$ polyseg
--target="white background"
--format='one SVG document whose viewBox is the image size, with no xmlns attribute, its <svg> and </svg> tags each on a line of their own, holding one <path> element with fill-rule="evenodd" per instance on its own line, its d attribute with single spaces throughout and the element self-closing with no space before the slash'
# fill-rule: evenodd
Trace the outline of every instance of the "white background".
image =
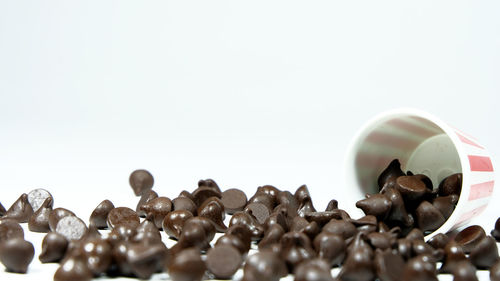
<svg viewBox="0 0 500 281">
<path fill-rule="evenodd" d="M 0 1 L 0 202 L 7 208 L 24 192 L 40 187 L 50 190 L 55 198 L 55 207 L 69 207 L 85 220 L 100 201 L 110 199 L 118 206 L 135 206 L 137 199 L 128 185 L 128 175 L 136 168 L 150 169 L 155 178 L 155 190 L 161 195 L 175 197 L 182 189 L 193 190 L 200 178 L 214 178 L 223 189 L 235 187 L 246 190 L 249 195 L 260 185 L 269 184 L 293 191 L 302 184 L 308 184 L 317 209 L 323 209 L 331 198 L 339 199 L 351 187 L 342 185 L 343 157 L 350 141 L 358 128 L 376 113 L 402 106 L 415 107 L 429 112 L 479 139 L 491 152 L 497 168 L 500 155 L 499 109 L 500 105 L 500 1 L 247 1 Z M 33 264 L 30 275 L 0 274 L 0 280 L 9 279 L 51 278 L 56 267 Z M 482 217 L 472 222 L 482 224 L 489 233 L 500 213 L 498 207 L 491 203 Z M 493 201 L 499 200 L 498 186 Z M 354 203 L 340 201 L 340 207 Z"/>
</svg>

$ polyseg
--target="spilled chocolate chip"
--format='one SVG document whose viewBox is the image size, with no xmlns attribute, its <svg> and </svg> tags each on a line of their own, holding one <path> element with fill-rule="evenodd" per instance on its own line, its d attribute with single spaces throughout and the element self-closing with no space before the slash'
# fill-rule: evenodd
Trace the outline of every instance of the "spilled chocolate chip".
<svg viewBox="0 0 500 281">
<path fill-rule="evenodd" d="M 127 207 L 116 207 L 109 211 L 109 212 L 106 219 L 106 222 L 109 228 L 114 228 L 119 225 L 124 225 L 122 224 L 128 225 L 134 228 L 138 226 L 140 222 L 140 219 L 136 212 L 131 209 Z"/>
<path fill-rule="evenodd" d="M 250 247 L 250 243 L 246 244 L 237 236 L 232 234 L 227 234 L 227 233 L 223 235 L 216 241 L 214 247 L 226 245 L 224 246 L 231 246 L 238 250 L 242 255 L 246 254 L 249 251 Z"/>
<path fill-rule="evenodd" d="M 156 226 L 160 229 L 162 228 L 162 224 L 165 217 L 172 209 L 172 203 L 170 199 L 166 197 L 158 197 L 154 199 L 153 199 L 142 206 L 141 205 L 141 210 L 145 212 L 147 215 L 152 214 L 153 221 Z"/>
<path fill-rule="evenodd" d="M 264 204 L 256 202 L 254 202 L 249 204 L 245 207 L 245 211 L 250 213 L 256 218 L 259 223 L 260 224 L 264 224 L 267 219 L 269 218 L 270 212 L 269 210 Z"/>
<path fill-rule="evenodd" d="M 80 255 L 75 255 L 77 256 L 72 256 L 62 262 L 60 266 L 56 271 L 54 275 L 54 281 L 90 281 L 93 276 L 92 272 L 88 268 L 86 263 Z"/>
<path fill-rule="evenodd" d="M 500 242 L 500 217 L 496 220 L 495 227 L 491 232 L 491 235 L 495 238 L 497 242 Z"/>
<path fill-rule="evenodd" d="M 212 179 L 206 179 L 204 180 L 199 180 L 198 183 L 198 187 L 206 187 L 211 188 L 216 191 L 216 192 L 221 193 L 221 191 L 219 187 L 216 182 Z"/>
<path fill-rule="evenodd" d="M 10 272 L 21 273 L 26 273 L 29 265 L 33 259 L 34 253 L 34 248 L 32 244 L 22 238 L 12 238 L 7 240 L 0 243 L 0 262 L 5 266 L 6 270 Z"/>
<path fill-rule="evenodd" d="M 145 217 L 147 213 L 142 210 L 142 206 L 149 202 L 150 201 L 158 197 L 158 195 L 155 191 L 151 190 L 149 190 L 142 195 L 136 207 L 136 210 L 137 214 L 141 217 Z"/>
<path fill-rule="evenodd" d="M 442 233 L 438 233 L 428 240 L 427 243 L 436 249 L 443 249 L 450 240 L 450 238 L 446 235 Z"/>
<path fill-rule="evenodd" d="M 457 173 L 449 176 L 442 180 L 438 188 L 438 192 L 440 196 L 446 196 L 454 194 L 455 195 L 460 195 L 462 184 L 462 173 Z"/>
<path fill-rule="evenodd" d="M 221 196 L 221 200 L 224 205 L 225 211 L 229 214 L 233 214 L 238 211 L 242 211 L 244 207 L 245 207 L 247 203 L 247 199 L 246 194 L 242 191 L 238 189 L 233 188 L 224 191 Z"/>
<path fill-rule="evenodd" d="M 401 255 L 389 249 L 382 250 L 380 249 L 375 250 L 374 267 L 376 272 L 376 276 L 382 281 L 398 281 L 402 279 L 403 271 L 405 266 L 405 262 Z"/>
<path fill-rule="evenodd" d="M 93 211 L 89 219 L 89 225 L 95 227 L 99 229 L 105 229 L 108 227 L 107 223 L 107 219 L 109 212 L 115 208 L 114 204 L 109 200 L 103 200 Z"/>
<path fill-rule="evenodd" d="M 428 256 L 420 255 L 409 260 L 404 267 L 402 275 L 402 281 L 438 281 L 435 263 L 431 262 Z"/>
<path fill-rule="evenodd" d="M 208 250 L 206 258 L 206 265 L 208 270 L 218 279 L 230 279 L 239 268 L 242 262 L 242 255 L 237 249 L 232 246 L 228 245 L 220 245 L 215 247 Z"/>
<path fill-rule="evenodd" d="M 265 232 L 263 238 L 259 241 L 258 246 L 259 249 L 263 249 L 272 245 L 273 244 L 279 244 L 282 237 L 285 233 L 284 229 L 278 224 L 274 224 L 268 228 Z"/>
<path fill-rule="evenodd" d="M 174 211 L 180 210 L 184 210 L 188 211 L 194 215 L 198 214 L 197 213 L 197 207 L 195 203 L 190 198 L 186 197 L 178 197 L 172 200 L 173 208 Z"/>
<path fill-rule="evenodd" d="M 189 219 L 193 217 L 192 213 L 186 210 L 176 210 L 167 214 L 165 217 L 162 225 L 163 229 L 168 236 L 176 239 L 180 238 L 185 222 Z"/>
<path fill-rule="evenodd" d="M 220 205 L 215 201 L 211 201 L 204 205 L 203 208 L 198 210 L 198 216 L 203 217 L 205 217 L 209 219 L 213 222 L 215 227 L 218 232 L 224 232 L 227 228 L 223 221 L 223 216 L 224 212 Z"/>
<path fill-rule="evenodd" d="M 11 239 L 18 238 L 24 239 L 24 231 L 20 224 L 16 221 L 15 220 L 2 218 L 0 221 L 0 243 Z"/>
<path fill-rule="evenodd" d="M 27 199 L 33 210 L 35 212 L 43 205 L 47 198 L 51 198 L 50 203 L 50 205 L 46 206 L 52 208 L 53 200 L 54 200 L 52 196 L 49 191 L 45 190 L 46 189 L 38 188 L 40 189 L 35 189 L 29 192 L 28 195 Z"/>
<path fill-rule="evenodd" d="M 437 229 L 445 222 L 445 218 L 437 208 L 427 201 L 422 201 L 415 211 L 415 217 L 417 226 L 423 231 L 425 232 L 429 231 L 433 231 Z"/>
<path fill-rule="evenodd" d="M 309 260 L 305 261 L 298 265 L 294 273 L 295 275 L 295 281 L 334 281 L 334 280 L 330 272 L 330 267 L 328 263 L 324 260 L 319 258 Z"/>
<path fill-rule="evenodd" d="M 484 230 L 481 226 L 477 225 L 473 225 L 466 228 L 461 231 L 455 236 L 455 240 L 463 249 L 465 253 L 470 253 L 473 248 L 475 248 L 478 243 L 485 237 L 486 237 L 486 234 Z"/>
<path fill-rule="evenodd" d="M 193 199 L 192 199 L 194 203 L 198 206 L 202 206 L 200 205 L 207 199 L 211 197 L 214 197 L 221 198 L 221 192 L 219 192 L 210 187 L 207 187 L 203 186 L 198 188 L 192 193 Z"/>
<path fill-rule="evenodd" d="M 134 275 L 141 279 L 148 279 L 156 272 L 160 272 L 170 259 L 170 254 L 168 250 L 164 244 L 160 242 L 152 244 L 134 243 L 129 246 L 126 254 L 128 263 Z"/>
<path fill-rule="evenodd" d="M 34 213 L 30 218 L 28 222 L 28 227 L 30 231 L 46 233 L 50 231 L 49 220 L 50 213 L 52 212 L 52 197 L 47 197 L 46 199 L 40 207 Z"/>
<path fill-rule="evenodd" d="M 372 249 L 364 239 L 364 233 L 358 233 L 355 238 L 351 245 L 349 246 L 347 256 L 339 273 L 338 278 L 341 280 L 371 280 L 375 278 L 375 273 L 373 263 L 374 254 Z"/>
<path fill-rule="evenodd" d="M 152 188 L 154 184 L 154 179 L 152 175 L 146 170 L 140 169 L 132 172 L 129 178 L 129 182 L 136 196 L 141 196 Z"/>
<path fill-rule="evenodd" d="M 372 194 L 374 195 L 369 195 L 369 197 L 365 199 L 356 202 L 356 207 L 361 208 L 366 215 L 372 215 L 376 217 L 380 220 L 384 220 L 387 216 L 392 206 L 392 202 L 383 194 Z"/>
<path fill-rule="evenodd" d="M 33 211 L 32 207 L 28 201 L 28 195 L 24 193 L 15 201 L 7 211 L 3 218 L 7 218 L 12 219 L 20 223 L 23 223 L 28 222 L 29 219 L 33 213 Z"/>
<path fill-rule="evenodd" d="M 333 199 L 331 200 L 330 200 L 326 207 L 325 211 L 331 211 L 337 209 L 338 209 L 338 201 L 334 199 Z"/>
<path fill-rule="evenodd" d="M 399 176 L 396 181 L 396 187 L 403 197 L 406 204 L 413 204 L 422 200 L 425 195 L 430 192 L 424 182 L 420 180 L 420 178 L 416 176 Z"/>
<path fill-rule="evenodd" d="M 476 268 L 467 260 L 461 260 L 457 265 L 457 266 L 452 273 L 454 281 L 478 281 L 476 274 Z"/>
<path fill-rule="evenodd" d="M 285 262 L 275 253 L 271 251 L 265 250 L 254 254 L 248 257 L 246 261 L 243 269 L 244 273 L 242 281 L 262 281 L 260 280 L 279 281 L 283 277 L 287 275 L 288 271 Z"/>
<path fill-rule="evenodd" d="M 160 242 L 161 242 L 161 234 L 157 227 L 156 227 L 152 221 L 151 217 L 147 217 L 143 222 L 141 222 L 139 226 L 136 229 L 136 234 L 132 237 L 131 241 L 134 242 L 140 242 L 144 244 L 154 244 Z"/>
<path fill-rule="evenodd" d="M 393 159 L 389 164 L 382 172 L 379 176 L 377 181 L 378 183 L 379 188 L 382 189 L 388 182 L 392 182 L 396 181 L 397 178 L 406 174 L 401 170 L 401 165 L 398 159 Z"/>
<path fill-rule="evenodd" d="M 470 253 L 469 258 L 473 265 L 479 269 L 489 269 L 499 258 L 498 248 L 496 242 L 494 238 L 490 236 L 487 236 L 482 239 L 471 249 Z"/>
<path fill-rule="evenodd" d="M 39 256 L 39 260 L 43 263 L 50 263 L 57 262 L 61 261 L 65 254 L 69 243 L 67 239 L 62 235 L 55 232 L 49 232 L 44 238 L 42 242 L 42 251 Z"/>
<path fill-rule="evenodd" d="M 344 260 L 346 253 L 346 243 L 342 236 L 338 234 L 334 234 L 326 232 L 320 232 L 314 239 L 313 244 L 319 258 L 324 259 L 331 266 L 339 266 Z"/>
<path fill-rule="evenodd" d="M 435 197 L 432 202 L 433 206 L 437 208 L 441 213 L 446 220 L 450 217 L 454 210 L 459 198 L 458 195 L 452 194 L 453 195 Z"/>
<path fill-rule="evenodd" d="M 500 281 L 500 260 L 497 260 L 494 265 L 490 268 L 490 272 L 489 276 L 491 281 Z"/>
<path fill-rule="evenodd" d="M 206 270 L 206 266 L 200 255 L 199 250 L 193 248 L 189 248 L 183 250 L 177 254 L 168 267 L 169 274 L 173 281 L 185 281 L 189 280 L 194 281 L 198 281 L 202 280 Z"/>
<path fill-rule="evenodd" d="M 87 232 L 87 227 L 83 221 L 79 218 L 75 216 L 65 216 L 58 221 L 55 231 L 63 236 L 70 241 L 73 240 L 78 240 L 84 236 Z"/>
<path fill-rule="evenodd" d="M 450 240 L 450 242 L 445 246 L 444 251 L 445 255 L 444 260 L 440 269 L 439 270 L 440 273 L 452 273 L 455 269 L 459 263 L 459 262 L 467 259 L 463 250 L 462 246 L 459 244 L 454 240 Z"/>
<path fill-rule="evenodd" d="M 75 214 L 71 211 L 67 209 L 63 208 L 55 208 L 57 209 L 53 209 L 49 215 L 49 226 L 51 231 L 55 231 L 59 220 L 66 216 L 75 216 Z"/>
<path fill-rule="evenodd" d="M 97 236 L 95 236 L 85 240 L 80 246 L 79 250 L 82 255 L 83 260 L 85 261 L 88 269 L 96 276 L 98 276 L 103 273 L 108 269 L 110 265 L 112 260 L 111 253 L 111 245 L 105 240 Z"/>
</svg>

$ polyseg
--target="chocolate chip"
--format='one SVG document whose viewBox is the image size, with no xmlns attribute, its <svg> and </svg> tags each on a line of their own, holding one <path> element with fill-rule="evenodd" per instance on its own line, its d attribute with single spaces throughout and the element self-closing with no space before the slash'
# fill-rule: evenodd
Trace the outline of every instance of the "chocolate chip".
<svg viewBox="0 0 500 281">
<path fill-rule="evenodd" d="M 138 226 L 140 222 L 140 219 L 136 212 L 131 209 L 127 207 L 117 207 L 108 212 L 106 222 L 109 228 L 114 228 L 117 226 L 122 224 L 129 225 L 134 228 Z"/>
<path fill-rule="evenodd" d="M 343 261 L 345 257 L 346 253 L 346 245 L 345 241 L 342 236 L 338 234 L 334 234 L 326 232 L 320 232 L 314 239 L 313 244 L 319 258 L 321 258 L 328 262 L 330 266 L 339 266 Z"/>
<path fill-rule="evenodd" d="M 462 184 L 462 173 L 457 173 L 451 175 L 447 177 L 442 181 L 441 182 L 438 188 L 438 192 L 440 196 L 446 196 L 454 194 L 456 195 L 460 195 Z"/>
<path fill-rule="evenodd" d="M 274 252 L 265 250 L 267 251 L 261 251 L 250 256 L 247 259 L 244 266 L 244 275 L 242 281 L 259 281 L 263 280 L 274 281 L 279 281 L 281 277 L 286 276 L 288 272 L 286 266 L 285 262 L 277 256 Z"/>
<path fill-rule="evenodd" d="M 244 207 L 245 207 L 247 202 L 247 198 L 244 192 L 238 189 L 229 189 L 222 192 L 221 200 L 225 208 L 226 213 L 231 214 L 233 214 L 238 211 L 242 211 Z"/>
<path fill-rule="evenodd" d="M 382 189 L 387 182 L 396 181 L 397 178 L 406 174 L 401 170 L 401 165 L 398 159 L 393 159 L 390 163 L 386 169 L 381 173 L 377 180 L 379 188 Z"/>
<path fill-rule="evenodd" d="M 454 210 L 459 198 L 458 195 L 452 194 L 452 195 L 436 197 L 432 202 L 433 206 L 437 208 L 441 213 L 444 217 L 446 220 L 450 217 Z"/>
<path fill-rule="evenodd" d="M 461 260 L 457 265 L 457 266 L 453 272 L 452 271 L 454 281 L 478 281 L 476 274 L 476 268 L 467 260 Z"/>
<path fill-rule="evenodd" d="M 500 281 L 500 260 L 497 260 L 494 265 L 490 268 L 490 272 L 489 276 L 491 281 Z"/>
<path fill-rule="evenodd" d="M 154 179 L 152 175 L 146 170 L 140 169 L 132 172 L 129 178 L 129 182 L 136 196 L 141 196 L 152 188 L 154 184 Z"/>
<path fill-rule="evenodd" d="M 333 199 L 331 200 L 330 200 L 326 207 L 325 211 L 331 211 L 337 209 L 338 209 L 338 201 L 334 199 Z"/>
<path fill-rule="evenodd" d="M 29 265 L 33 259 L 34 253 L 34 247 L 30 242 L 26 241 L 22 238 L 12 238 L 7 240 L 0 243 L 0 261 L 5 267 L 9 272 L 22 273 L 26 273 Z"/>
<path fill-rule="evenodd" d="M 198 209 L 198 216 L 201 217 L 205 217 L 209 219 L 213 222 L 215 227 L 218 232 L 224 232 L 227 228 L 223 221 L 223 216 L 224 212 L 221 208 L 221 205 L 220 205 L 214 201 L 211 201 L 204 205 L 202 210 Z"/>
<path fill-rule="evenodd" d="M 387 235 L 387 233 L 373 232 L 367 234 L 367 240 L 372 247 L 376 249 L 386 249 L 391 248 L 393 240 L 392 239 L 391 235 Z"/>
<path fill-rule="evenodd" d="M 46 233 L 50 231 L 49 220 L 49 216 L 52 211 L 52 197 L 47 197 L 47 198 L 43 204 L 34 213 L 30 218 L 28 222 L 28 227 L 30 231 Z"/>
<path fill-rule="evenodd" d="M 183 228 L 184 225 L 187 220 L 193 217 L 192 213 L 186 210 L 176 210 L 167 214 L 165 217 L 162 225 L 163 229 L 168 236 L 177 239 L 179 239 L 181 235 Z"/>
<path fill-rule="evenodd" d="M 155 244 L 159 242 L 161 242 L 161 234 L 160 232 L 153 222 L 151 217 L 147 217 L 136 229 L 136 234 L 132 237 L 131 241 L 134 242 L 139 242 L 145 244 Z"/>
<path fill-rule="evenodd" d="M 193 201 L 197 206 L 201 206 L 202 203 L 207 199 L 211 197 L 214 197 L 221 198 L 221 193 L 209 187 L 205 187 L 203 186 L 198 188 L 192 193 L 193 197 Z"/>
<path fill-rule="evenodd" d="M 356 207 L 361 208 L 366 215 L 371 215 L 375 216 L 380 220 L 384 220 L 387 216 L 392 206 L 392 202 L 383 194 L 374 194 L 365 199 L 356 202 Z"/>
<path fill-rule="evenodd" d="M 396 187 L 403 197 L 405 204 L 413 204 L 420 201 L 429 191 L 425 183 L 421 181 L 419 177 L 415 176 L 399 176 L 396 181 Z"/>
<path fill-rule="evenodd" d="M 59 262 L 64 256 L 66 252 L 68 245 L 68 240 L 62 235 L 55 232 L 49 232 L 44 238 L 42 242 L 42 251 L 39 256 L 39 260 L 43 263 L 48 263 Z"/>
<path fill-rule="evenodd" d="M 6 219 L 2 218 L 0 221 L 0 243 L 4 241 L 5 241 L 16 238 L 20 238 L 24 239 L 24 233 L 23 229 L 19 223 L 14 220 L 10 219 Z"/>
<path fill-rule="evenodd" d="M 304 200 L 311 199 L 310 193 L 306 185 L 301 185 L 296 191 L 294 195 L 294 196 L 298 202 L 303 202 Z"/>
<path fill-rule="evenodd" d="M 331 211 L 319 212 L 315 212 L 307 213 L 305 214 L 305 218 L 309 221 L 315 221 L 319 226 L 323 226 L 331 220 L 334 219 L 345 219 L 349 216 L 345 217 L 346 214 L 348 214 L 344 211 L 340 209 L 335 209 Z"/>
<path fill-rule="evenodd" d="M 470 253 L 473 248 L 475 248 L 478 243 L 485 237 L 486 237 L 486 234 L 484 230 L 481 226 L 477 225 L 473 225 L 466 228 L 461 231 L 455 236 L 455 240 L 463 249 L 465 253 Z"/>
<path fill-rule="evenodd" d="M 89 224 L 90 226 L 94 226 L 99 229 L 105 229 L 108 227 L 107 222 L 108 213 L 116 207 L 113 204 L 110 200 L 103 200 L 93 211 L 89 219 Z"/>
<path fill-rule="evenodd" d="M 178 197 L 172 200 L 173 208 L 174 212 L 176 210 L 184 210 L 188 211 L 193 214 L 191 215 L 196 215 L 197 213 L 197 207 L 195 203 L 190 199 L 187 197 Z"/>
<path fill-rule="evenodd" d="M 330 267 L 328 263 L 321 259 L 317 258 L 311 260 L 305 261 L 299 264 L 295 272 L 295 281 L 334 281 L 331 275 L 330 271 Z"/>
<path fill-rule="evenodd" d="M 172 209 L 172 203 L 170 199 L 166 197 L 159 197 L 154 199 L 153 199 L 141 207 L 142 212 L 143 211 L 147 214 L 152 214 L 153 216 L 153 221 L 157 228 L 161 229 L 163 221 L 165 217 Z"/>
<path fill-rule="evenodd" d="M 292 218 L 297 215 L 297 211 L 299 206 L 299 202 L 297 200 L 294 195 L 293 195 L 288 191 L 282 191 L 278 194 L 277 199 L 277 203 L 287 207 L 288 216 Z"/>
<path fill-rule="evenodd" d="M 54 281 L 90 281 L 93 277 L 92 273 L 88 268 L 86 263 L 81 256 L 72 256 L 62 262 L 60 266 L 56 271 L 54 275 Z"/>
<path fill-rule="evenodd" d="M 153 273 L 157 272 L 162 271 L 165 265 L 170 258 L 170 254 L 168 250 L 162 242 L 153 244 L 134 243 L 130 245 L 127 250 L 127 260 L 134 275 L 141 279 L 149 279 Z"/>
<path fill-rule="evenodd" d="M 231 246 L 235 248 L 243 255 L 247 253 L 249 251 L 250 247 L 250 243 L 246 244 L 237 236 L 232 234 L 224 234 L 216 241 L 215 246 L 215 247 L 224 245 Z"/>
<path fill-rule="evenodd" d="M 258 246 L 259 249 L 263 249 L 270 246 L 270 245 L 280 243 L 280 241 L 285 232 L 282 227 L 278 224 L 274 224 L 268 228 L 264 234 L 263 238 L 259 241 Z"/>
<path fill-rule="evenodd" d="M 256 218 L 252 215 L 246 212 L 240 211 L 241 212 L 236 212 L 231 218 L 229 224 L 230 227 L 234 225 L 241 225 L 248 228 L 252 235 L 252 240 L 257 240 L 261 239 L 264 232 L 264 231 L 263 227 L 259 224 Z"/>
<path fill-rule="evenodd" d="M 47 198 L 51 198 L 50 202 L 50 206 L 47 206 L 51 208 L 52 208 L 53 204 L 53 198 L 51 194 L 47 190 L 43 189 L 39 188 L 41 189 L 35 189 L 29 192 L 28 195 L 27 199 L 33 210 L 35 212 L 42 206 Z"/>
<path fill-rule="evenodd" d="M 220 245 L 208 250 L 206 258 L 206 265 L 208 270 L 218 279 L 230 279 L 239 268 L 242 262 L 242 258 L 241 254 L 237 249 L 232 246 L 226 245 Z"/>
<path fill-rule="evenodd" d="M 423 255 L 412 258 L 408 261 L 404 267 L 402 278 L 403 281 L 438 281 L 436 270 L 435 263 L 431 262 L 427 256 Z"/>
<path fill-rule="evenodd" d="M 496 222 L 495 224 L 495 228 L 491 231 L 491 235 L 495 238 L 497 242 L 500 242 L 500 217 L 499 217 Z"/>
<path fill-rule="evenodd" d="M 375 252 L 374 265 L 377 277 L 382 281 L 398 281 L 402 279 L 403 270 L 405 266 L 405 262 L 401 255 L 389 249 L 382 250 L 378 248 Z"/>
<path fill-rule="evenodd" d="M 264 193 L 271 196 L 274 200 L 276 200 L 278 196 L 278 195 L 281 191 L 277 188 L 271 185 L 266 185 L 258 187 L 256 193 Z"/>
<path fill-rule="evenodd" d="M 344 239 L 347 239 L 354 236 L 357 232 L 356 226 L 352 223 L 348 221 L 342 220 L 333 219 L 323 227 L 322 231 L 325 232 L 341 235 Z"/>
<path fill-rule="evenodd" d="M 83 257 L 83 259 L 86 263 L 88 269 L 96 276 L 97 276 L 103 273 L 108 269 L 110 265 L 112 260 L 111 255 L 111 245 L 105 240 L 100 237 L 91 237 L 93 238 L 86 239 L 81 245 L 79 250 Z"/>
<path fill-rule="evenodd" d="M 423 240 L 416 239 L 411 241 L 412 243 L 412 252 L 414 256 L 422 255 L 426 255 L 431 258 L 432 262 L 437 262 L 442 260 L 444 256 L 444 250 L 442 249 L 435 249 L 431 246 L 425 243 L 424 240 Z"/>
<path fill-rule="evenodd" d="M 67 239 L 71 241 L 72 240 L 78 240 L 84 236 L 87 232 L 87 227 L 83 221 L 79 218 L 75 216 L 66 216 L 61 218 L 57 224 L 55 231 L 56 232 L 62 235 Z"/>
<path fill-rule="evenodd" d="M 0 217 L 4 216 L 6 214 L 6 210 L 4 206 L 0 203 Z"/>
<path fill-rule="evenodd" d="M 472 249 L 470 253 L 469 258 L 473 265 L 480 269 L 489 269 L 499 258 L 498 248 L 496 242 L 494 238 L 490 236 L 486 236 L 477 243 Z"/>
<path fill-rule="evenodd" d="M 185 281 L 189 280 L 194 281 L 198 281 L 202 280 L 206 270 L 206 266 L 200 255 L 198 250 L 193 248 L 189 248 L 181 251 L 172 261 L 168 267 L 169 274 L 173 281 Z"/>
<path fill-rule="evenodd" d="M 28 195 L 24 193 L 17 199 L 7 211 L 3 218 L 7 218 L 12 219 L 20 223 L 23 223 L 28 222 L 29 219 L 33 213 L 33 210 L 31 206 L 28 201 Z"/>
<path fill-rule="evenodd" d="M 425 232 L 429 231 L 433 231 L 440 227 L 445 221 L 444 217 L 439 210 L 427 201 L 422 201 L 415 211 L 416 222 L 418 227 Z"/>
<path fill-rule="evenodd" d="M 214 238 L 216 231 L 214 224 L 211 220 L 205 217 L 194 217 L 187 220 L 190 221 L 192 223 L 196 223 L 202 226 L 206 234 L 207 241 L 209 241 L 209 242 Z"/>
<path fill-rule="evenodd" d="M 245 246 L 241 249 L 245 249 L 245 252 L 248 252 L 250 248 L 251 244 L 251 238 L 252 234 L 249 229 L 245 226 L 241 225 L 231 225 L 233 226 L 229 226 L 227 230 L 225 235 L 233 235 L 240 239 L 242 243 Z"/>
<path fill-rule="evenodd" d="M 311 242 L 308 236 L 301 232 L 290 231 L 292 232 L 285 233 L 281 239 L 281 256 L 285 261 L 288 267 L 290 272 L 293 272 L 294 268 L 303 261 L 315 257 L 316 253 L 312 247 Z"/>
<path fill-rule="evenodd" d="M 396 248 L 399 254 L 406 260 L 407 260 L 412 257 L 412 245 L 411 240 L 404 238 L 400 238 L 402 239 L 398 239 L 397 242 Z"/>
<path fill-rule="evenodd" d="M 269 211 L 270 212 L 274 209 L 276 201 L 276 199 L 269 195 L 265 193 L 257 193 L 249 199 L 247 203 L 247 205 L 248 205 L 252 203 L 258 203 L 262 204 L 267 207 L 267 208 Z"/>
<path fill-rule="evenodd" d="M 391 201 L 391 209 L 387 217 L 387 221 L 393 223 L 401 224 L 405 226 L 412 226 L 414 222 L 412 217 L 407 213 L 402 195 L 396 188 L 386 185 L 381 192 Z"/>
<path fill-rule="evenodd" d="M 110 233 L 109 233 L 107 238 L 113 245 L 120 241 L 128 241 L 132 239 L 136 234 L 137 236 L 137 231 L 135 226 L 127 224 L 120 224 L 114 227 Z"/>
<path fill-rule="evenodd" d="M 467 259 L 464 252 L 462 248 L 455 240 L 451 240 L 445 247 L 444 249 L 445 253 L 445 258 L 439 271 L 441 273 L 452 273 L 455 269 L 460 261 L 465 260 Z"/>
<path fill-rule="evenodd" d="M 114 244 L 111 255 L 113 263 L 108 272 L 108 274 L 114 275 L 129 276 L 133 276 L 132 270 L 129 263 L 127 259 L 127 252 L 131 242 L 125 241 L 119 241 Z"/>
<path fill-rule="evenodd" d="M 450 240 L 450 238 L 446 235 L 442 233 L 438 233 L 428 240 L 427 243 L 436 249 L 443 249 Z"/>
<path fill-rule="evenodd" d="M 142 195 L 136 207 L 136 211 L 139 216 L 142 217 L 146 217 L 146 212 L 142 210 L 142 207 L 150 201 L 158 197 L 158 195 L 155 191 L 151 190 L 149 190 Z"/>
<path fill-rule="evenodd" d="M 175 246 L 182 249 L 194 247 L 200 250 L 206 250 L 210 247 L 209 243 L 210 241 L 207 236 L 207 233 L 205 229 L 202 224 L 194 220 L 196 218 L 190 218 L 184 225 L 183 230 L 180 237 L 178 242 Z"/>
<path fill-rule="evenodd" d="M 53 209 L 49 215 L 49 226 L 51 231 L 55 231 L 58 223 L 61 218 L 68 216 L 75 216 L 75 214 L 71 211 L 64 208 L 55 208 L 57 209 Z"/>
<path fill-rule="evenodd" d="M 269 209 L 263 204 L 254 202 L 249 204 L 245 207 L 245 211 L 251 213 L 257 220 L 260 224 L 264 224 L 265 222 L 268 218 L 270 214 Z"/>
<path fill-rule="evenodd" d="M 339 280 L 370 280 L 374 279 L 375 275 L 373 264 L 373 260 L 374 254 L 372 248 L 364 240 L 364 234 L 358 233 L 355 238 L 351 245 L 349 246 L 347 256 L 341 269 L 338 276 Z"/>
</svg>

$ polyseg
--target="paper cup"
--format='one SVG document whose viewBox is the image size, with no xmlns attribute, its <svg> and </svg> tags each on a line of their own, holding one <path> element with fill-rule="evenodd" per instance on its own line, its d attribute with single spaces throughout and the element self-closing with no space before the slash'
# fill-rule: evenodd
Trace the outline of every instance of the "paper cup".
<svg viewBox="0 0 500 281">
<path fill-rule="evenodd" d="M 455 229 L 465 224 L 472 218 L 479 215 L 486 207 L 492 195 L 494 184 L 494 171 L 490 155 L 484 146 L 480 145 L 477 140 L 442 121 L 429 113 L 414 109 L 403 108 L 382 113 L 373 118 L 358 132 L 346 154 L 345 164 L 346 186 L 349 190 L 350 203 L 363 199 L 366 193 L 378 193 L 377 178 L 394 158 L 400 159 L 402 171 L 411 171 L 415 174 L 426 174 L 432 181 L 435 189 L 446 176 L 459 172 L 463 173 L 463 179 L 461 193 L 455 210 L 445 223 L 435 233 L 445 233 Z"/>
</svg>

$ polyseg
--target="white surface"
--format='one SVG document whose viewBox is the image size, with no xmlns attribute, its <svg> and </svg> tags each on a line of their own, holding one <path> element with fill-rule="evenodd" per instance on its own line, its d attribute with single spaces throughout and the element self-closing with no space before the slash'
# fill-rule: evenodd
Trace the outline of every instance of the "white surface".
<svg viewBox="0 0 500 281">
<path fill-rule="evenodd" d="M 184 189 L 192 190 L 200 178 L 214 178 L 222 188 L 237 187 L 252 193 L 258 185 L 273 184 L 282 189 L 294 190 L 304 182 L 308 185 L 318 209 L 323 209 L 331 198 L 339 199 L 341 207 L 352 203 L 342 201 L 344 186 L 340 185 L 342 160 L 350 140 L 358 128 L 373 115 L 391 108 L 409 106 L 425 110 L 479 139 L 492 153 L 497 169 L 500 155 L 498 122 L 500 62 L 500 3 L 496 1 L 423 1 L 412 3 L 397 1 L 312 1 L 259 1 L 245 3 L 230 1 L 70 1 L 4 1 L 0 2 L 0 202 L 8 208 L 21 193 L 39 187 L 48 188 L 55 196 L 55 206 L 68 207 L 85 220 L 100 201 L 110 198 L 116 206 L 135 206 L 137 200 L 128 185 L 128 174 L 136 168 L 147 168 L 155 177 L 155 190 L 162 195 L 174 196 Z M 0 273 L 0 280 L 50 280 L 56 267 L 34 264 L 27 275 Z M 484 214 L 473 222 L 490 230 L 500 213 L 498 207 L 491 203 Z M 499 200 L 498 185 L 492 203 Z M 41 245 L 33 237 L 37 251 Z"/>
</svg>

